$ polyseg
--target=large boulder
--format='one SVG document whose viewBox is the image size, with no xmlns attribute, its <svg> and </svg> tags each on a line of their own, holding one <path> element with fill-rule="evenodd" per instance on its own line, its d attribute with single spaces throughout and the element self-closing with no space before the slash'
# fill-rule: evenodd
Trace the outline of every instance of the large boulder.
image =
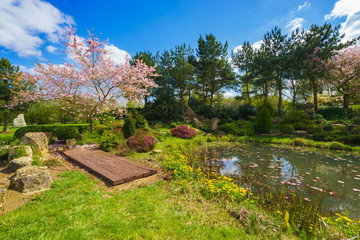
<svg viewBox="0 0 360 240">
<path fill-rule="evenodd" d="M 30 146 L 14 146 L 10 148 L 9 149 L 9 155 L 8 159 L 9 161 L 16 158 L 25 156 L 32 157 L 33 157 L 33 152 Z"/>
<path fill-rule="evenodd" d="M 212 118 L 210 122 L 210 127 L 212 131 L 216 130 L 218 129 L 218 125 L 220 121 L 220 119 L 215 117 L 216 118 Z"/>
<path fill-rule="evenodd" d="M 203 126 L 203 121 L 202 123 L 199 119 L 195 117 L 195 118 L 192 119 L 191 124 L 193 124 L 196 128 L 200 128 L 201 126 L 202 124 Z"/>
<path fill-rule="evenodd" d="M 5 209 L 5 195 L 7 190 L 8 184 L 5 180 L 0 179 L 0 212 L 3 212 Z"/>
<path fill-rule="evenodd" d="M 26 194 L 38 192 L 43 191 L 50 188 L 52 181 L 51 177 L 49 173 L 46 169 L 46 167 L 43 167 L 32 166 L 28 167 L 24 167 L 18 170 L 15 174 L 11 179 L 10 185 L 9 187 L 16 190 Z"/>
<path fill-rule="evenodd" d="M 23 114 L 19 114 L 13 121 L 14 128 L 15 127 L 22 127 L 26 126 L 26 122 L 25 121 L 24 116 Z"/>
<path fill-rule="evenodd" d="M 23 168 L 21 167 L 31 166 L 33 161 L 32 157 L 26 156 L 18 158 L 17 158 L 10 161 L 7 167 L 7 170 L 10 172 L 14 172 L 18 169 Z"/>
<path fill-rule="evenodd" d="M 20 143 L 23 144 L 27 145 L 31 145 L 35 147 L 35 153 L 43 157 L 47 156 L 49 152 L 48 143 L 48 139 L 46 135 L 42 132 L 28 132 L 20 139 Z"/>
</svg>

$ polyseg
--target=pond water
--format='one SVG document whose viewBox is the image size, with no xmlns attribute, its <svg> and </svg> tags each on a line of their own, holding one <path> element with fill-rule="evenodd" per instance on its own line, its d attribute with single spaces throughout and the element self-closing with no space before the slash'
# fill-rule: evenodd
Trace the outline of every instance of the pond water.
<svg viewBox="0 0 360 240">
<path fill-rule="evenodd" d="M 223 150 L 217 158 L 220 164 L 220 173 L 224 175 L 230 175 L 239 181 L 240 185 L 250 188 L 252 192 L 263 192 L 265 189 L 279 193 L 284 187 L 286 191 L 295 191 L 297 195 L 301 195 L 306 201 L 318 201 L 322 197 L 322 210 L 330 212 L 349 213 L 349 217 L 360 218 L 360 160 L 358 156 L 344 155 L 336 155 L 327 152 L 321 153 L 311 153 L 303 151 L 296 151 L 293 149 L 284 149 L 267 146 L 259 146 L 247 145 L 231 149 Z"/>
</svg>

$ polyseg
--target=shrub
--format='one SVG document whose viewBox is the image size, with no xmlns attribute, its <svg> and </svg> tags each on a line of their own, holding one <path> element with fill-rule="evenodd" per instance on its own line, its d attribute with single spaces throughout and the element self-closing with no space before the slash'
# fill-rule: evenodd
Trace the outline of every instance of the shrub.
<svg viewBox="0 0 360 240">
<path fill-rule="evenodd" d="M 140 114 L 139 113 L 136 109 L 130 109 L 129 112 L 129 117 L 130 115 L 133 119 L 135 123 L 135 128 L 138 128 L 143 129 L 148 126 L 148 123 L 146 119 Z"/>
<path fill-rule="evenodd" d="M 333 131 L 334 129 L 332 125 L 330 124 L 326 124 L 328 125 L 323 126 L 323 130 L 326 131 Z"/>
<path fill-rule="evenodd" d="M 257 114 L 255 118 L 255 127 L 258 133 L 269 133 L 272 128 L 272 121 L 271 114 L 267 107 L 263 107 Z"/>
<path fill-rule="evenodd" d="M 360 127 L 354 127 L 356 128 L 352 129 L 351 134 L 360 134 Z"/>
<path fill-rule="evenodd" d="M 28 126 L 17 129 L 14 134 L 14 137 L 18 139 L 22 137 L 25 133 L 30 132 L 48 132 L 54 135 L 56 135 L 55 133 L 58 128 L 63 127 L 75 127 L 78 131 L 79 133 L 83 133 L 90 128 L 88 124 L 60 124 L 54 125 L 56 124 L 52 125 L 42 125 Z"/>
<path fill-rule="evenodd" d="M 308 126 L 309 125 L 304 122 L 296 122 L 294 123 L 293 124 L 293 125 L 296 131 L 297 130 L 306 130 Z"/>
<path fill-rule="evenodd" d="M 94 126 L 94 131 L 101 135 L 105 130 L 106 130 L 107 126 L 103 124 L 96 124 L 98 125 Z"/>
<path fill-rule="evenodd" d="M 170 128 L 174 128 L 178 126 L 177 125 L 176 123 L 171 123 L 170 126 Z"/>
<path fill-rule="evenodd" d="M 329 149 L 334 150 L 348 150 L 349 148 L 349 147 L 341 143 L 337 142 L 331 142 L 329 145 Z"/>
<path fill-rule="evenodd" d="M 124 137 L 127 138 L 128 138 L 134 135 L 135 133 L 135 122 L 133 118 L 129 116 L 129 117 L 126 118 L 125 123 L 122 129 Z"/>
<path fill-rule="evenodd" d="M 346 119 L 346 110 L 343 108 L 331 106 L 326 106 L 328 107 L 322 107 L 318 109 L 316 113 L 320 114 L 327 120 L 331 120 Z"/>
<path fill-rule="evenodd" d="M 294 126 L 292 124 L 286 123 L 285 124 L 281 124 L 280 127 L 281 132 L 283 132 L 283 134 L 292 134 L 294 130 Z"/>
<path fill-rule="evenodd" d="M 306 146 L 307 144 L 306 145 L 306 140 L 301 138 L 296 138 L 292 141 L 292 145 L 297 146 Z"/>
<path fill-rule="evenodd" d="M 124 121 L 116 121 L 109 124 L 109 126 L 113 129 L 118 129 L 123 127 L 124 125 Z"/>
<path fill-rule="evenodd" d="M 184 125 L 181 125 L 177 127 L 170 130 L 173 136 L 186 139 L 190 139 L 196 136 L 197 133 L 196 132 L 194 129 L 188 126 Z"/>
<path fill-rule="evenodd" d="M 55 134 L 59 140 L 64 140 L 68 139 L 77 138 L 79 134 L 78 130 L 74 127 L 61 127 L 56 130 Z"/>
<path fill-rule="evenodd" d="M 244 104 L 246 105 L 242 105 L 238 108 L 238 112 L 241 117 L 248 119 L 249 116 L 256 116 L 257 112 L 257 110 L 255 106 L 248 104 Z"/>
<path fill-rule="evenodd" d="M 301 123 L 309 122 L 310 118 L 310 116 L 303 111 L 292 111 L 290 112 L 284 116 L 283 121 L 285 123 L 294 123 L 303 122 Z"/>
<path fill-rule="evenodd" d="M 219 127 L 220 130 L 225 132 L 225 133 L 234 135 L 239 136 L 245 136 L 253 135 L 254 133 L 254 129 L 253 125 L 249 122 L 244 120 L 238 120 L 238 121 L 221 125 Z"/>
<path fill-rule="evenodd" d="M 100 137 L 98 141 L 100 150 L 108 151 L 116 147 L 117 144 L 119 140 L 117 136 L 112 134 L 105 134 L 101 136 Z"/>
<path fill-rule="evenodd" d="M 310 134 L 318 133 L 319 132 L 323 131 L 322 127 L 318 125 L 314 125 L 316 124 L 312 125 L 311 125 L 306 128 L 306 131 Z"/>
<path fill-rule="evenodd" d="M 314 113 L 311 117 L 311 119 L 318 120 L 322 120 L 325 118 L 320 114 L 315 113 L 315 115 Z"/>
<path fill-rule="evenodd" d="M 269 111 L 271 116 L 273 116 L 275 114 L 276 110 L 274 107 L 274 106 L 270 101 L 266 100 L 264 100 L 264 101 L 260 103 L 257 107 L 257 108 L 259 111 L 263 108 L 267 108 Z"/>
<path fill-rule="evenodd" d="M 341 133 L 345 133 L 346 131 L 346 126 L 344 125 L 334 125 L 334 130 L 337 132 Z"/>
<path fill-rule="evenodd" d="M 342 142 L 346 143 L 355 144 L 360 144 L 360 134 L 355 134 L 357 135 L 347 135 L 343 136 L 340 138 L 339 138 Z"/>
<path fill-rule="evenodd" d="M 329 138 L 329 133 L 322 131 L 324 132 L 320 132 L 314 133 L 315 134 L 311 135 L 311 139 L 317 141 L 327 141 L 324 139 L 329 139 L 328 136 Z M 329 140 L 331 141 L 334 139 Z"/>
<path fill-rule="evenodd" d="M 352 120 L 354 124 L 360 124 L 360 117 L 354 117 Z"/>
<path fill-rule="evenodd" d="M 137 133 L 133 136 L 130 137 L 126 142 L 127 146 L 128 146 L 138 152 L 146 152 L 150 151 L 155 147 L 156 143 L 156 141 L 154 137 L 146 135 L 144 131 L 137 131 Z"/>
</svg>

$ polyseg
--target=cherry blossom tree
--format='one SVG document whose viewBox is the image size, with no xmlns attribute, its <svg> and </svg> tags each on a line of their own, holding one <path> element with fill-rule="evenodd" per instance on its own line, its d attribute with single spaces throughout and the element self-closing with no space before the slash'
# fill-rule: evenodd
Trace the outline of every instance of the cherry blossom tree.
<svg viewBox="0 0 360 240">
<path fill-rule="evenodd" d="M 335 51 L 336 55 L 335 55 L 328 61 L 324 63 L 325 66 L 328 70 L 328 74 L 325 79 L 325 82 L 338 91 L 343 97 L 343 106 L 348 112 L 349 106 L 349 100 L 351 94 L 359 94 L 358 90 L 360 86 L 360 45 L 355 45 L 344 49 L 339 51 Z"/>
<path fill-rule="evenodd" d="M 157 76 L 154 68 L 148 66 L 139 59 L 133 65 L 127 60 L 125 64 L 121 65 L 116 65 L 114 61 L 110 56 L 110 52 L 104 48 L 107 41 L 99 41 L 92 31 L 89 31 L 89 36 L 85 41 L 76 35 L 76 29 L 69 27 L 65 31 L 66 44 L 66 53 L 74 60 L 60 65 L 50 63 L 46 64 L 38 64 L 35 69 L 36 77 L 41 83 L 42 90 L 46 97 L 52 99 L 59 99 L 64 102 L 63 109 L 76 109 L 77 116 L 87 118 L 90 122 L 91 132 L 93 129 L 93 121 L 95 116 L 100 113 L 112 109 L 116 109 L 123 113 L 126 101 L 141 101 L 145 96 L 149 95 L 148 88 L 158 87 L 151 79 L 152 76 Z"/>
<path fill-rule="evenodd" d="M 29 102 L 34 101 L 39 97 L 39 95 L 35 88 L 36 80 L 30 74 L 26 73 L 25 74 L 20 71 L 18 66 L 13 66 L 6 58 L 1 58 L 0 63 L 0 109 L 3 115 L 4 125 L 3 132 L 7 132 L 9 128 L 10 113 L 13 113 L 19 110 L 24 108 Z"/>
</svg>

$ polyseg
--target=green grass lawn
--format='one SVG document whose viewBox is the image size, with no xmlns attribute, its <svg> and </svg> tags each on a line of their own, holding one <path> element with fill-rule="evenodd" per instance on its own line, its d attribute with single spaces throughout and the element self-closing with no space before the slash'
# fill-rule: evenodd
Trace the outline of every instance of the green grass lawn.
<svg viewBox="0 0 360 240">
<path fill-rule="evenodd" d="M 236 220 L 230 216 L 225 210 L 212 204 L 203 204 L 202 199 L 198 198 L 193 199 L 178 192 L 171 182 L 160 182 L 144 187 L 116 192 L 106 192 L 102 190 L 96 189 L 96 180 L 92 180 L 85 174 L 73 171 L 62 174 L 63 178 L 54 182 L 51 190 L 46 191 L 19 209 L 8 213 L 0 217 L 0 239 L 129 239 L 250 239 L 257 238 L 246 234 L 243 230 L 236 227 Z"/>
</svg>

